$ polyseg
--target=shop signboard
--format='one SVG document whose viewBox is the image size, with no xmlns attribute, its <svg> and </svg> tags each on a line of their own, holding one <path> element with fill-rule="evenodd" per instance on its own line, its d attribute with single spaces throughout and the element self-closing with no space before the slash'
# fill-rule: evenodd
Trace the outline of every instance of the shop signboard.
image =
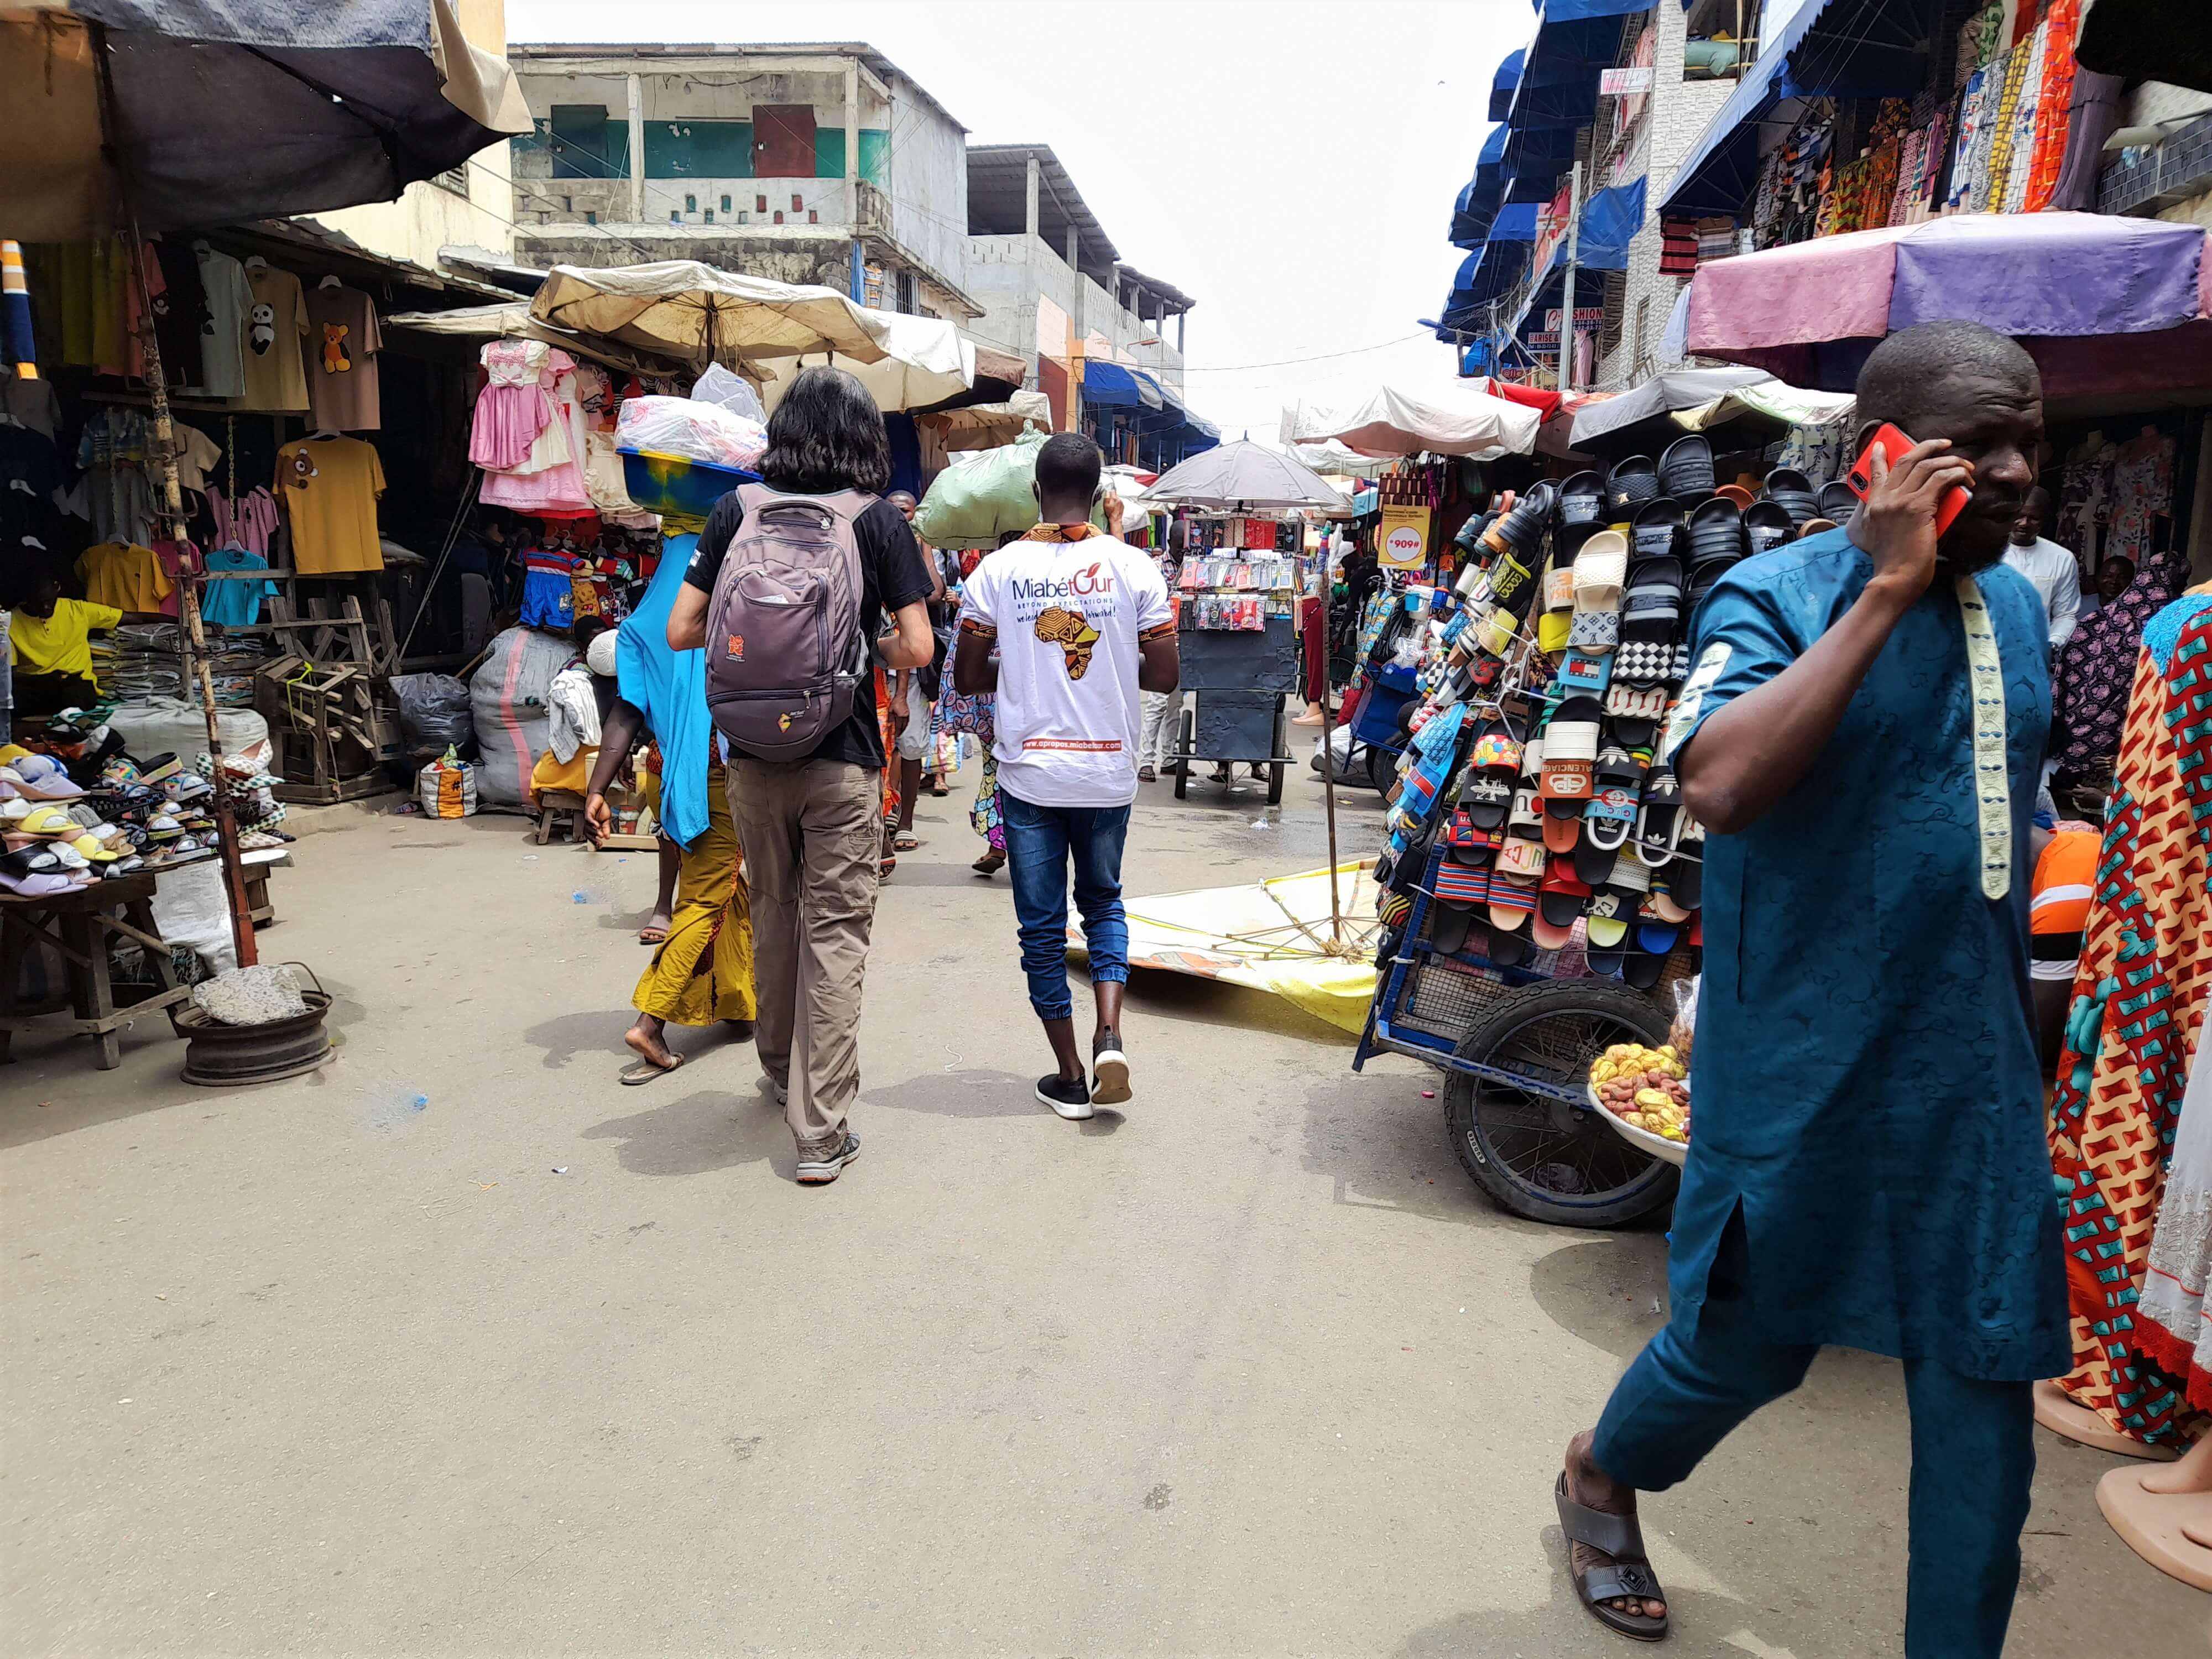
<svg viewBox="0 0 2212 1659">
<path fill-rule="evenodd" d="M 1382 508 L 1377 532 L 1378 564 L 1384 569 L 1407 570 L 1419 569 L 1428 563 L 1433 510 L 1425 507 L 1388 506 Z"/>
<path fill-rule="evenodd" d="M 1585 330 L 1602 325 L 1605 310 L 1600 307 L 1577 307 L 1575 311 L 1575 325 L 1577 330 Z M 1546 328 L 1555 335 L 1561 326 L 1562 310 L 1559 307 L 1551 307 L 1546 313 Z"/>
<path fill-rule="evenodd" d="M 1621 96 L 1650 92 L 1653 88 L 1655 70 L 1650 65 L 1609 69 L 1601 73 L 1600 94 L 1605 96 Z"/>
</svg>

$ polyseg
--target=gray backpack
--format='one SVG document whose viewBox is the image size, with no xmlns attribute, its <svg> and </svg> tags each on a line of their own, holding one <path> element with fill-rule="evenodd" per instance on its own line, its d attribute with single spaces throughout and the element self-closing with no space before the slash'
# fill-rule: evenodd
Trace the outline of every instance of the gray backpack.
<svg viewBox="0 0 2212 1659">
<path fill-rule="evenodd" d="M 707 702 L 712 720 L 731 744 L 751 756 L 768 760 L 804 760 L 852 713 L 857 691 L 871 673 L 860 626 L 863 576 L 854 520 L 876 498 L 851 490 L 827 495 L 787 495 L 755 483 L 737 491 L 744 517 L 725 555 L 708 607 L 705 644 Z"/>
</svg>

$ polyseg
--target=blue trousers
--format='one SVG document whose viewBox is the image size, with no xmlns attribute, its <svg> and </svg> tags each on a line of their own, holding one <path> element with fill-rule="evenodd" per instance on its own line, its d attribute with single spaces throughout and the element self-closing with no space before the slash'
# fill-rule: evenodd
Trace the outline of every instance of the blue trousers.
<svg viewBox="0 0 2212 1659">
<path fill-rule="evenodd" d="M 1908 1659 L 2000 1659 L 2020 1573 L 2020 1532 L 2029 1512 L 2034 1458 L 2030 1382 L 1989 1382 L 1967 1377 L 1929 1358 L 1904 1361 L 1911 1437 L 1905 1651 Z M 1703 1307 L 1677 1316 L 1650 1340 L 1615 1386 L 1595 1431 L 1594 1459 L 1611 1478 L 1644 1491 L 1662 1491 L 1686 1479 L 1706 1454 L 1756 1409 L 1799 1387 L 1818 1349 L 1764 1340 L 1742 1278 L 1743 1246 L 1740 1221 L 1723 1241 Z"/>
<path fill-rule="evenodd" d="M 1042 1020 L 1070 1018 L 1073 1012 L 1066 969 L 1069 864 L 1073 861 L 1074 898 L 1083 922 L 1092 982 L 1127 981 L 1127 931 L 1121 894 L 1120 869 L 1130 808 L 1067 808 L 1037 805 L 1019 799 L 1002 785 L 1000 791 L 1003 830 L 1020 940 L 1022 963 L 1033 1008 Z"/>
</svg>

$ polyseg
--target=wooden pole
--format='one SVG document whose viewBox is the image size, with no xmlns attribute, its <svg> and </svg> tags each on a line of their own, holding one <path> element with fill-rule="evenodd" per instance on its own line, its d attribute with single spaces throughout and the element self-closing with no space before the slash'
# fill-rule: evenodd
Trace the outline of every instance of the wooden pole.
<svg viewBox="0 0 2212 1659">
<path fill-rule="evenodd" d="M 1322 709 L 1322 774 L 1324 780 L 1331 908 L 1331 947 L 1342 948 L 1340 906 L 1338 888 L 1338 836 L 1334 790 L 1335 757 L 1334 748 L 1334 714 L 1328 670 L 1328 617 L 1331 592 L 1328 567 L 1329 548 L 1325 541 L 1321 550 L 1320 625 L 1322 630 L 1320 702 Z"/>
<path fill-rule="evenodd" d="M 255 965 L 258 953 L 240 851 L 237 824 L 220 734 L 196 578 L 189 570 L 179 572 L 179 615 L 185 625 L 185 647 L 200 696 L 213 773 L 214 811 L 218 845 L 225 872 L 238 966 Z M 129 269 L 138 290 L 138 331 L 151 405 L 158 511 L 166 537 L 181 545 L 188 538 L 176 463 L 176 447 L 166 375 L 152 322 L 153 308 L 143 269 L 147 249 L 133 209 L 128 214 L 131 240 Z M 91 43 L 98 66 L 103 127 L 128 204 L 134 183 L 122 159 L 128 148 L 118 118 L 109 66 L 109 47 L 103 25 L 90 25 Z"/>
</svg>

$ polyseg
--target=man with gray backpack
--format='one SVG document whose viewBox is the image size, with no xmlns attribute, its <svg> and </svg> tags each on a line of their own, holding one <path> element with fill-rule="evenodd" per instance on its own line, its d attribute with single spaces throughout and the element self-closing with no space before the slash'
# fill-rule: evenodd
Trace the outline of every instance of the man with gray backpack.
<svg viewBox="0 0 2212 1659">
<path fill-rule="evenodd" d="M 757 1049 L 799 1146 L 798 1182 L 832 1182 L 860 1149 L 846 1118 L 859 1086 L 857 1036 L 883 836 L 882 775 L 886 762 L 874 702 L 875 667 L 915 669 L 931 661 L 934 647 L 926 604 L 934 587 L 928 566 L 901 513 L 879 497 L 890 475 L 882 414 L 857 379 L 833 368 L 803 371 L 769 421 L 762 483 L 722 496 L 708 520 L 666 626 L 672 649 L 705 649 L 708 708 L 729 752 L 728 793 L 752 903 L 757 997 Z"/>
</svg>

